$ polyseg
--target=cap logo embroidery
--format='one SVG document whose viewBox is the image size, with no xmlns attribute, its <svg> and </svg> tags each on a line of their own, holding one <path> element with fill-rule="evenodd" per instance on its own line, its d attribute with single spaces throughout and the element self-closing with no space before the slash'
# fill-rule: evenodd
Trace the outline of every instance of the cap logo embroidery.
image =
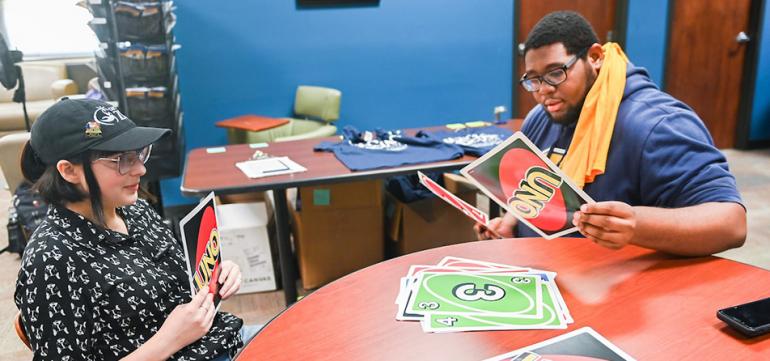
<svg viewBox="0 0 770 361">
<path fill-rule="evenodd" d="M 94 121 L 98 122 L 99 124 L 106 125 L 113 125 L 117 124 L 120 120 L 124 120 L 128 118 L 120 112 L 117 108 L 113 107 L 100 106 L 96 108 L 93 117 Z"/>
<path fill-rule="evenodd" d="M 102 133 L 99 122 L 92 121 L 85 124 L 85 133 L 86 137 L 90 138 L 101 137 Z"/>
</svg>

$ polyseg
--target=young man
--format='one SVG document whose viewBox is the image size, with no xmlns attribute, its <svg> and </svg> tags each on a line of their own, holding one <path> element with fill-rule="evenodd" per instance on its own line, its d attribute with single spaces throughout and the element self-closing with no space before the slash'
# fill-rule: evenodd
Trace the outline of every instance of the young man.
<svg viewBox="0 0 770 361">
<path fill-rule="evenodd" d="M 618 249 L 630 244 L 681 255 L 708 255 L 743 245 L 746 235 L 746 219 L 740 196 L 723 154 L 716 148 L 704 124 L 688 106 L 659 90 L 649 78 L 646 70 L 632 65 L 616 44 L 600 45 L 591 25 L 579 14 L 572 12 L 554 12 L 541 19 L 531 31 L 525 44 L 525 70 L 519 83 L 533 95 L 538 104 L 526 117 L 522 131 L 597 202 L 583 207 L 573 215 L 573 222 L 583 236 L 603 246 Z M 490 227 L 503 236 L 531 237 L 538 236 L 524 225 L 517 226 L 513 215 L 491 221 Z M 480 232 L 480 238 L 490 238 L 489 232 Z"/>
</svg>

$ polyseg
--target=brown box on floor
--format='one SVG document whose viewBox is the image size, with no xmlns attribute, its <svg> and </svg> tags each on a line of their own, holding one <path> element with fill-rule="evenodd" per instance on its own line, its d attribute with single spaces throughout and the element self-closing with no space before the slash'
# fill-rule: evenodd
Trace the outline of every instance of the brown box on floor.
<svg viewBox="0 0 770 361">
<path fill-rule="evenodd" d="M 237 294 L 275 290 L 280 282 L 280 273 L 277 261 L 278 257 L 272 206 L 270 202 L 265 202 L 264 192 L 254 193 L 215 196 L 218 207 L 217 214 L 221 237 L 223 259 L 233 261 L 239 266 L 242 273 L 242 286 Z"/>
<path fill-rule="evenodd" d="M 219 203 L 220 204 L 247 203 L 252 202 L 265 202 L 266 198 L 265 196 L 265 192 L 248 192 L 250 193 L 226 194 L 218 195 Z"/>
<path fill-rule="evenodd" d="M 307 187 L 303 187 L 298 190 L 299 202 L 298 210 L 291 206 L 292 220 L 292 227 L 303 288 L 316 288 L 347 274 L 383 260 L 384 256 L 382 181 L 375 180 Z"/>
<path fill-rule="evenodd" d="M 386 202 L 387 215 L 386 220 L 386 229 L 389 240 L 388 245 L 388 253 L 394 255 L 402 255 L 422 250 L 453 244 L 477 240 L 473 228 L 474 222 L 458 210 L 439 198 L 434 197 L 406 204 L 387 193 Z M 451 192 L 472 205 L 476 205 L 476 188 L 462 177 L 448 172 L 444 177 L 444 186 Z"/>
</svg>

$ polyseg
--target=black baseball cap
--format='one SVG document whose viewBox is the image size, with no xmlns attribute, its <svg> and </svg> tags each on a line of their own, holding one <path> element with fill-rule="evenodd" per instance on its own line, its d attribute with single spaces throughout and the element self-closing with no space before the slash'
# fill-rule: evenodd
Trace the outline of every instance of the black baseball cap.
<svg viewBox="0 0 770 361">
<path fill-rule="evenodd" d="M 21 162 L 22 172 L 27 179 L 34 182 L 42 175 L 46 167 L 64 159 L 68 159 L 89 150 L 116 152 L 140 149 L 155 142 L 170 132 L 169 129 L 145 127 L 138 126 L 111 104 L 101 101 L 89 99 L 75 99 L 63 98 L 43 112 L 32 125 L 30 138 L 23 150 Z"/>
</svg>

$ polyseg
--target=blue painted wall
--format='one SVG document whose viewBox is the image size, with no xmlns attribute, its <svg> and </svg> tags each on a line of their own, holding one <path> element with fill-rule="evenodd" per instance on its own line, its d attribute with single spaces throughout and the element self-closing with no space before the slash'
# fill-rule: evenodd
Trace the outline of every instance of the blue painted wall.
<svg viewBox="0 0 770 361">
<path fill-rule="evenodd" d="M 759 55 L 754 99 L 751 119 L 750 136 L 750 141 L 765 141 L 770 140 L 770 6 L 766 0 L 763 3 L 763 13 L 760 34 Z"/>
<path fill-rule="evenodd" d="M 644 67 L 648 70 L 653 81 L 660 87 L 663 81 L 665 62 L 665 52 L 667 40 L 668 14 L 669 0 L 629 0 L 628 9 L 628 15 L 627 32 L 625 48 L 626 54 L 635 65 Z"/>
<path fill-rule="evenodd" d="M 176 1 L 178 22 L 174 32 L 182 47 L 177 56 L 188 149 L 226 143 L 226 133 L 212 125 L 215 121 L 246 113 L 280 116 L 290 116 L 295 88 L 300 84 L 323 85 L 340 89 L 343 94 L 339 126 L 352 125 L 362 129 L 380 127 L 404 128 L 491 118 L 494 105 L 504 105 L 510 109 L 511 88 L 513 2 L 509 0 L 463 1 L 427 0 L 382 0 L 379 6 L 312 9 L 297 9 L 295 0 L 266 0 L 262 1 Z M 179 178 L 161 182 L 165 207 L 194 202 L 179 195 Z"/>
<path fill-rule="evenodd" d="M 353 125 L 361 129 L 379 127 L 402 128 L 490 118 L 493 106 L 504 105 L 510 109 L 512 82 L 511 66 L 512 58 L 513 0 L 382 0 L 379 6 L 297 9 L 295 0 L 219 1 L 191 0 L 176 2 L 178 19 L 175 34 L 182 47 L 177 57 L 185 120 L 187 148 L 226 144 L 226 132 L 213 126 L 215 121 L 247 113 L 281 116 L 290 116 L 295 88 L 300 84 L 323 85 L 337 88 L 343 91 L 340 126 Z M 626 51 L 633 63 L 648 68 L 654 81 L 660 85 L 664 75 L 668 0 L 629 0 Z M 763 40 L 752 123 L 752 140 L 770 138 L 770 39 L 769 35 Z M 161 186 L 165 206 L 188 204 L 197 200 L 181 196 L 179 178 L 162 181 Z M 766 19 L 763 32 L 770 35 L 769 24 Z M 766 6 L 764 19 L 770 18 Z"/>
</svg>

